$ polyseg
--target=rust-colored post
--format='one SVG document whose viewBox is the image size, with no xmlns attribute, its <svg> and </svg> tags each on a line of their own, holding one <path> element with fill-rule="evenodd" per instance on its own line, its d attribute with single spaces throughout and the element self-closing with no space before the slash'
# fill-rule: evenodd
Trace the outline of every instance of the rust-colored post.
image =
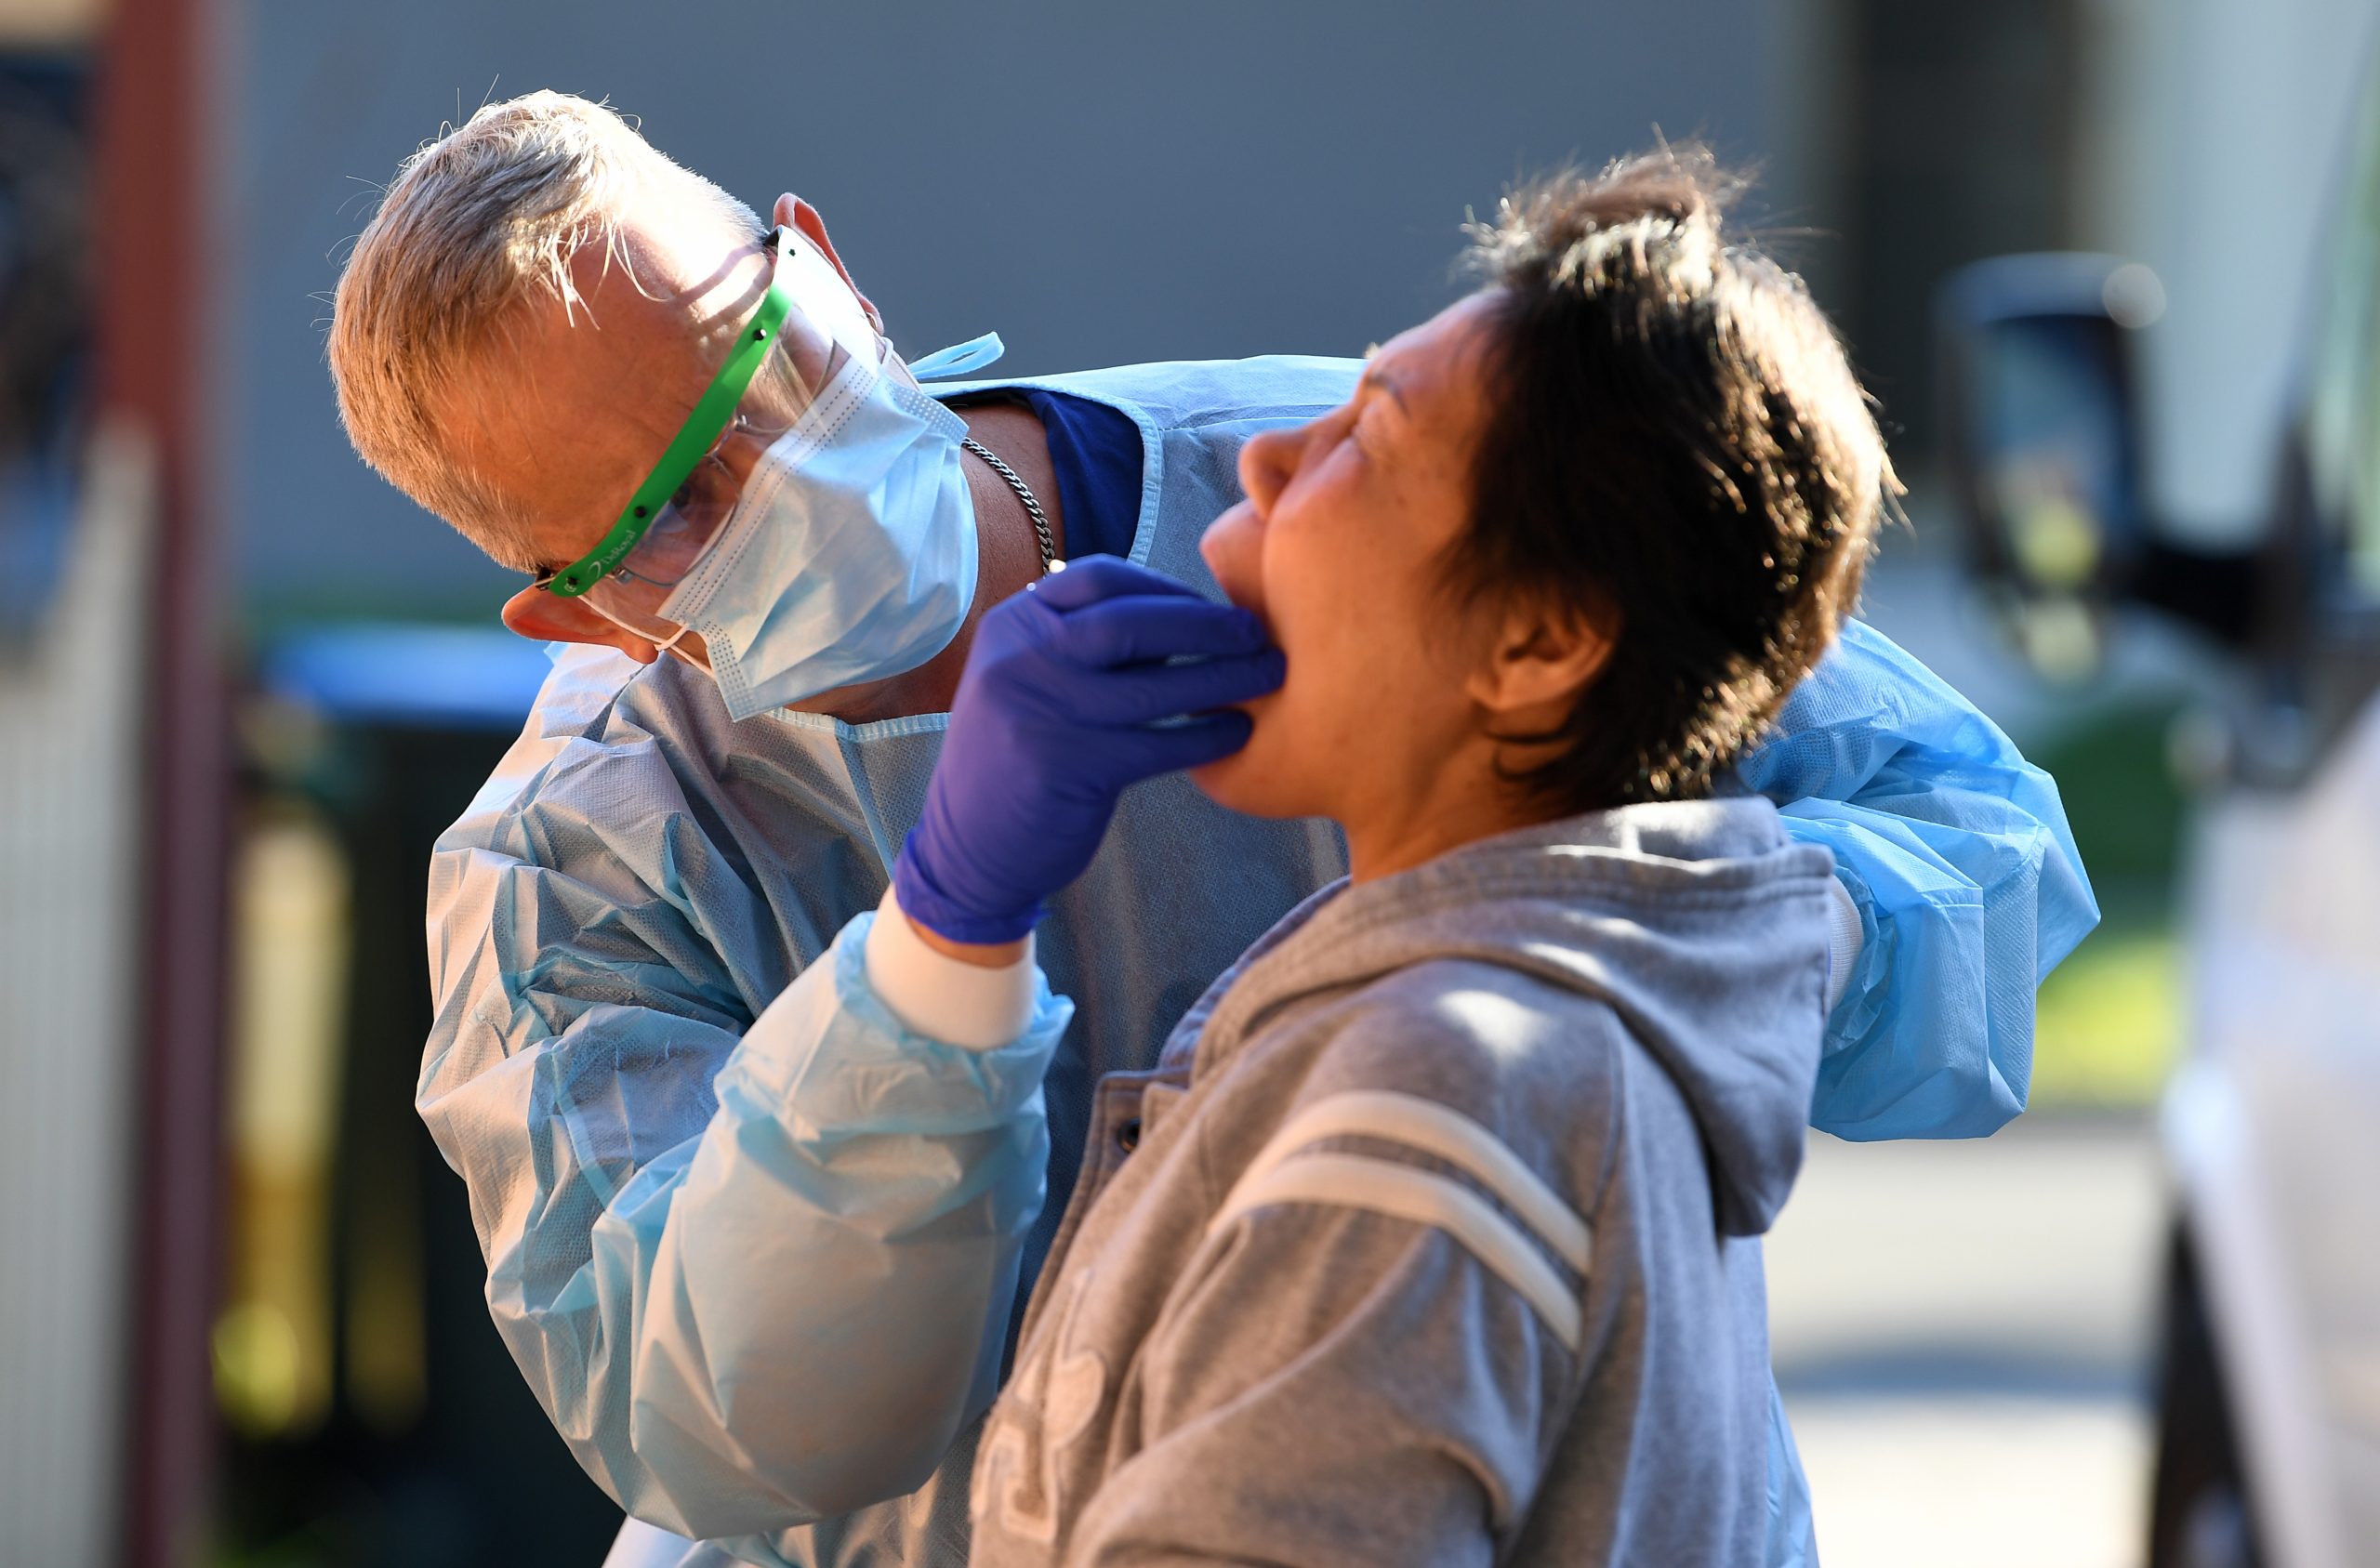
<svg viewBox="0 0 2380 1568">
<path fill-rule="evenodd" d="M 157 453 L 161 508 L 154 598 L 145 614 L 127 605 L 127 629 L 146 628 L 150 694 L 147 705 L 140 948 L 127 981 L 140 989 L 137 1093 L 140 1118 L 130 1312 L 132 1367 L 121 1561 L 134 1568 L 181 1568 L 196 1559 L 208 1512 L 214 1433 L 207 1337 L 217 1295 L 224 897 L 230 797 L 229 698 L 222 655 L 219 561 L 206 422 L 209 323 L 219 317 L 211 152 L 219 107 L 209 101 L 214 19 L 208 0 L 115 0 L 99 59 L 94 214 L 98 413 L 140 426 Z"/>
</svg>

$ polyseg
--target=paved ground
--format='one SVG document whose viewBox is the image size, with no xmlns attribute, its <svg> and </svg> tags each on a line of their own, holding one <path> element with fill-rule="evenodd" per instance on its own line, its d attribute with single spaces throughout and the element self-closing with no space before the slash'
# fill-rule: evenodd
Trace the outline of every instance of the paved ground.
<svg viewBox="0 0 2380 1568">
<path fill-rule="evenodd" d="M 1814 1491 L 1821 1554 L 1829 1568 L 2027 1564 L 2029 1568 L 2138 1568 L 2150 1440 L 2141 1390 L 2150 1344 L 2154 1261 L 2165 1215 L 2153 1142 L 2145 1122 L 2039 1118 L 1980 1142 L 1860 1146 L 1816 1136 L 1803 1180 L 1768 1249 L 1773 1335 L 1779 1376 Z"/>
</svg>

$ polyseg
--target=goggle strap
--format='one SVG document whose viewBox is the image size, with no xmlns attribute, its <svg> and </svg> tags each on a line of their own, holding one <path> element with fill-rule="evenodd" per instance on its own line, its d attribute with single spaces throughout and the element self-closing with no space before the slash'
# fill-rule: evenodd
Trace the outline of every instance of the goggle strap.
<svg viewBox="0 0 2380 1568">
<path fill-rule="evenodd" d="M 553 576 L 547 588 L 566 599 L 582 596 L 626 558 L 644 537 L 655 519 L 717 442 L 759 369 L 772 350 L 793 303 L 785 280 L 794 241 L 787 230 L 779 226 L 763 242 L 775 249 L 774 268 L 765 296 L 681 428 L 606 535 L 586 555 Z"/>
</svg>

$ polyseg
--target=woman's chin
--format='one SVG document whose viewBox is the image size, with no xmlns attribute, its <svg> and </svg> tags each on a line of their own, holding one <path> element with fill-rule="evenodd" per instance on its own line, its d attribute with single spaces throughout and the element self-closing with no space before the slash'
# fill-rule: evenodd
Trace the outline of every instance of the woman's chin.
<svg viewBox="0 0 2380 1568">
<path fill-rule="evenodd" d="M 1247 782 L 1242 752 L 1190 770 L 1189 776 L 1196 786 L 1218 804 L 1232 810 L 1244 810 L 1239 801 Z"/>
<path fill-rule="evenodd" d="M 1311 808 L 1290 799 L 1284 770 L 1268 764 L 1263 755 L 1261 729 L 1256 743 L 1237 753 L 1190 771 L 1192 782 L 1216 804 L 1244 814 L 1273 819 L 1314 814 Z"/>
<path fill-rule="evenodd" d="M 1270 808 L 1267 798 L 1267 771 L 1259 760 L 1244 751 L 1192 770 L 1190 776 L 1194 784 L 1212 800 L 1229 810 L 1257 816 L 1272 816 L 1285 814 Z"/>
</svg>

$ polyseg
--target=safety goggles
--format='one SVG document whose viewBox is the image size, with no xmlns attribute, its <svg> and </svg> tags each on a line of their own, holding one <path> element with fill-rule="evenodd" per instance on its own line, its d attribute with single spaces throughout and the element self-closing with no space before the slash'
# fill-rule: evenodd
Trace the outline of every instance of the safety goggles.
<svg viewBox="0 0 2380 1568">
<path fill-rule="evenodd" d="M 603 538 L 588 553 L 559 571 L 539 574 L 535 585 L 562 598 L 581 600 L 603 617 L 666 648 L 687 629 L 661 613 L 671 594 L 719 541 L 761 455 L 786 434 L 824 393 L 862 364 L 898 366 L 839 272 L 788 227 L 778 227 L 761 242 L 774 259 L 770 284 L 694 407 Z"/>
</svg>

